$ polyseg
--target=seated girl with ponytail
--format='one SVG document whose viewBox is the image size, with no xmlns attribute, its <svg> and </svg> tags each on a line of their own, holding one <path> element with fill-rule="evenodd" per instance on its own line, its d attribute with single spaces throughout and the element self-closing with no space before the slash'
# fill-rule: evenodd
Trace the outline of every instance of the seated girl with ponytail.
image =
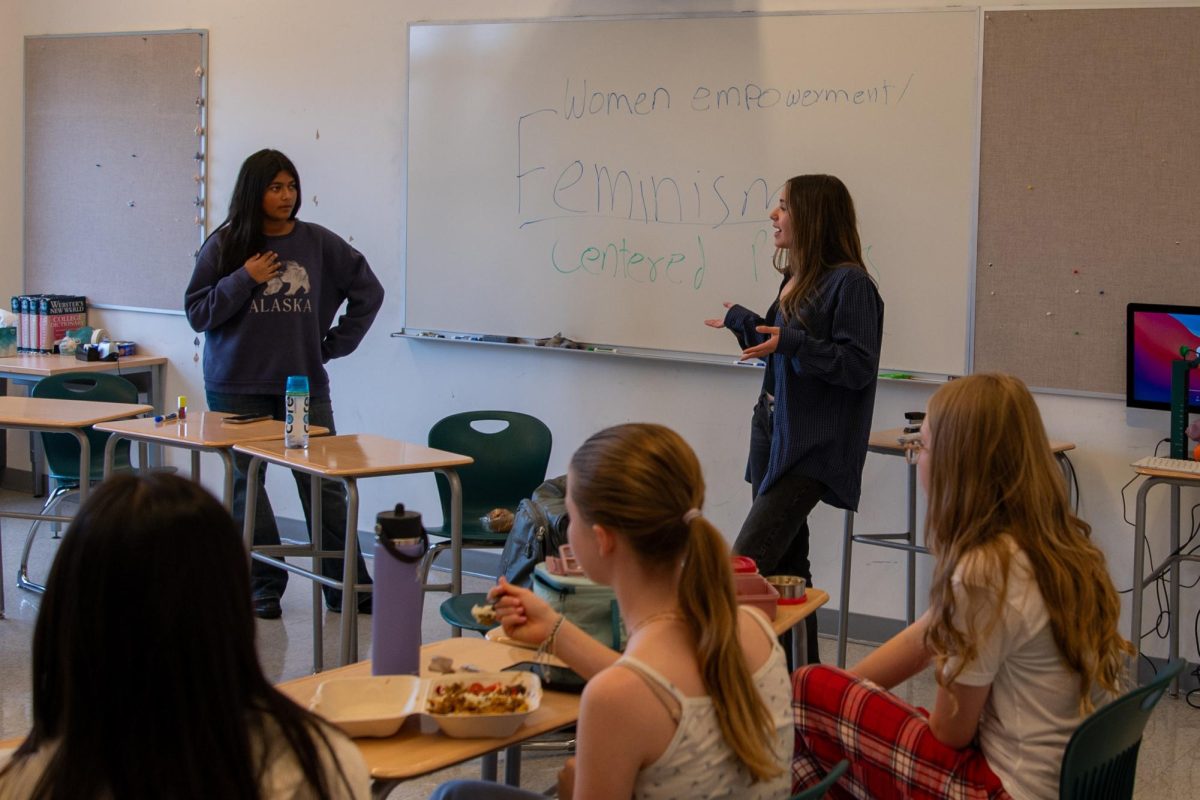
<svg viewBox="0 0 1200 800">
<path fill-rule="evenodd" d="M 490 592 L 506 635 L 531 644 L 541 644 L 589 681 L 582 696 L 577 732 L 577 755 L 561 773 L 559 797 L 586 800 L 621 798 L 786 798 L 790 796 L 793 725 L 789 680 L 784 655 L 766 618 L 757 610 L 737 607 L 726 542 L 701 512 L 705 488 L 697 457 L 677 433 L 656 424 L 629 424 L 606 429 L 590 437 L 574 455 L 568 469 L 566 506 L 570 517 L 569 540 L 588 577 L 613 588 L 629 636 L 624 656 L 602 645 L 527 590 L 502 582 Z M 542 795 L 481 782 L 456 782 L 440 787 L 434 798 L 534 798 Z"/>
</svg>

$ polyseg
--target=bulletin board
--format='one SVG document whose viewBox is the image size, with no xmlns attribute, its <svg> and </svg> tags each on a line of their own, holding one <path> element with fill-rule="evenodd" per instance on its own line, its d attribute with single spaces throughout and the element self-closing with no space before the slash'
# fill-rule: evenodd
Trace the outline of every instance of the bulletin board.
<svg viewBox="0 0 1200 800">
<path fill-rule="evenodd" d="M 1130 302 L 1200 304 L 1200 45 L 1200 7 L 986 12 L 984 22 L 979 219 L 974 311 L 974 371 L 998 370 L 1015 373 L 1033 387 L 1111 394 L 1124 393 L 1125 307 Z"/>
<path fill-rule="evenodd" d="M 169 311 L 182 310 L 183 296 L 203 234 L 207 35 L 204 31 L 29 37 L 25 41 L 25 167 L 24 292 L 86 294 L 89 304 Z"/>
</svg>

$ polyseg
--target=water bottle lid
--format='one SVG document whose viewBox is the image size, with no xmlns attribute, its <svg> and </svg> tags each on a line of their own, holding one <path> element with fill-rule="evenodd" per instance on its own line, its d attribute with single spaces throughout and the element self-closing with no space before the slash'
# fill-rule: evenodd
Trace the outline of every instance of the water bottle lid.
<svg viewBox="0 0 1200 800">
<path fill-rule="evenodd" d="M 287 378 L 286 389 L 287 392 L 303 392 L 307 393 L 309 390 L 309 384 L 307 376 L 290 376 Z"/>
<path fill-rule="evenodd" d="M 424 529 L 420 512 L 407 511 L 402 503 L 397 503 L 393 511 L 380 512 L 376 519 L 376 532 L 379 539 L 401 543 L 414 543 L 424 537 Z"/>
</svg>

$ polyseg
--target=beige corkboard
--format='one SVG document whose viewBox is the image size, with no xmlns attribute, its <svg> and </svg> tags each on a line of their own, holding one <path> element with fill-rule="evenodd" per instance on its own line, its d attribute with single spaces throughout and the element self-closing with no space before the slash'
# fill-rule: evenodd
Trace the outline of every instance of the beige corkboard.
<svg viewBox="0 0 1200 800">
<path fill-rule="evenodd" d="M 182 310 L 183 294 L 201 241 L 203 202 L 204 99 L 207 35 L 202 31 L 29 38 L 25 42 L 25 293 L 45 292 L 87 295 L 89 303 L 164 310 Z"/>
<path fill-rule="evenodd" d="M 1124 393 L 1125 306 L 1130 302 L 1200 304 L 1200 8 L 986 12 L 984 26 L 980 183 L 973 370 L 1000 370 L 1018 374 L 1031 386 L 1100 393 Z"/>
</svg>

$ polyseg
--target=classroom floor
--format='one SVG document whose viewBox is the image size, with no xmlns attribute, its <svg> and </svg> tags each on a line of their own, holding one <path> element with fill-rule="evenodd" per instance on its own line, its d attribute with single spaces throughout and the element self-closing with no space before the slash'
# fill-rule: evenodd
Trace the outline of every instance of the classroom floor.
<svg viewBox="0 0 1200 800">
<path fill-rule="evenodd" d="M 0 621 L 0 740 L 22 735 L 30 726 L 30 644 L 40 596 L 16 588 L 15 577 L 28 522 L 3 518 L 0 523 L 6 619 Z M 1194 797 L 1200 773 L 1200 709 L 1190 708 L 1182 698 L 1165 697 L 1149 722 L 1141 750 L 1135 798 L 1147 800 Z M 312 646 L 309 583 L 293 577 L 283 601 L 283 619 L 258 622 L 260 657 L 269 680 L 277 681 L 302 676 L 310 671 Z M 524 786 L 541 791 L 553 785 L 564 756 L 561 752 L 524 752 L 522 759 Z M 441 781 L 459 777 L 478 778 L 479 762 L 473 762 L 401 785 L 388 796 L 392 800 L 424 800 Z M 425 641 L 447 637 L 449 630 L 436 611 L 443 595 L 431 595 L 426 598 L 423 623 Z M 898 694 L 909 702 L 931 708 L 934 686 L 928 674 L 898 687 Z M 34 580 L 44 579 L 57 545 L 46 532 L 39 535 L 30 565 Z M 39 502 L 25 495 L 0 490 L 0 507 L 26 511 L 36 510 Z M 336 657 L 338 614 L 327 614 L 325 633 L 326 660 L 331 664 Z M 371 635 L 371 617 L 361 617 L 359 635 L 362 655 L 368 655 Z M 821 657 L 828 664 L 835 660 L 835 640 L 822 638 Z M 491 581 L 464 577 L 464 591 L 483 591 Z M 850 645 L 849 658 L 852 664 L 872 649 L 866 645 Z"/>
</svg>

